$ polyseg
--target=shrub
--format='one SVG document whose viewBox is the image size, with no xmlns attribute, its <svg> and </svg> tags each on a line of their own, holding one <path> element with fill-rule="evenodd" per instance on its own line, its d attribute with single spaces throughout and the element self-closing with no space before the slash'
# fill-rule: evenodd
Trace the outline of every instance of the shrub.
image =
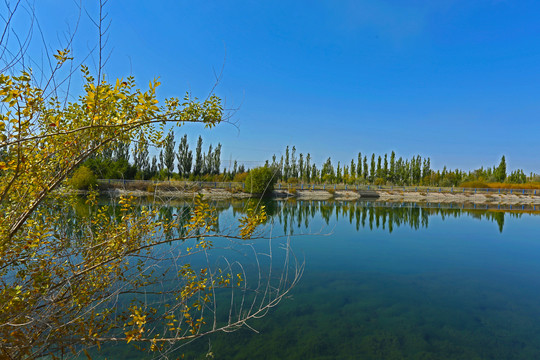
<svg viewBox="0 0 540 360">
<path fill-rule="evenodd" d="M 460 187 L 471 188 L 489 188 L 489 185 L 486 183 L 482 181 L 467 181 L 460 184 Z"/>
<path fill-rule="evenodd" d="M 275 183 L 277 179 L 273 172 L 271 168 L 265 166 L 252 169 L 248 174 L 245 181 L 245 191 L 256 194 L 266 195 L 272 192 Z"/>
<path fill-rule="evenodd" d="M 299 183 L 299 179 L 295 177 L 290 177 L 292 178 L 288 178 L 287 183 L 290 184 L 297 184 Z"/>
<path fill-rule="evenodd" d="M 97 185 L 97 180 L 94 174 L 91 169 L 85 166 L 80 166 L 74 173 L 72 177 L 69 181 L 69 185 L 76 189 L 81 190 L 86 190 L 93 186 Z"/>
<path fill-rule="evenodd" d="M 234 177 L 233 182 L 245 182 L 246 179 L 248 175 L 249 174 L 245 172 L 243 173 L 237 173 Z"/>
</svg>

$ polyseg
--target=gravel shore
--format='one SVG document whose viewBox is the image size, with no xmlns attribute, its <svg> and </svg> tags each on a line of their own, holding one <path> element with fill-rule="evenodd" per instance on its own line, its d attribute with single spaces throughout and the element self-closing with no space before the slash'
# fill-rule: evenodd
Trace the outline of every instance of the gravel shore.
<svg viewBox="0 0 540 360">
<path fill-rule="evenodd" d="M 289 192 L 286 190 L 275 190 L 272 195 L 276 199 L 296 198 L 300 200 L 330 200 L 330 199 L 351 201 L 358 200 L 374 200 L 390 202 L 444 203 L 461 203 L 513 205 L 540 205 L 540 195 L 498 194 L 441 193 L 437 192 L 414 192 L 392 191 L 368 191 L 361 192 L 341 190 L 334 191 L 316 190 L 298 190 L 294 192 Z M 250 193 L 232 192 L 221 189 L 204 189 L 197 191 L 158 191 L 155 193 L 143 191 L 137 191 L 116 189 L 108 193 L 112 195 L 154 196 L 163 197 L 186 198 L 193 198 L 198 194 L 203 194 L 205 198 L 220 200 L 218 199 L 247 198 L 252 197 Z"/>
</svg>

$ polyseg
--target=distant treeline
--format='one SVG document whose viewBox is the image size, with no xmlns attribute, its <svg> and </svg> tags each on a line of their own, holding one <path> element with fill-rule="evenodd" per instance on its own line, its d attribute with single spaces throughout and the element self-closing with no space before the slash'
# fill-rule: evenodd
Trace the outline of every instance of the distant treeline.
<svg viewBox="0 0 540 360">
<path fill-rule="evenodd" d="M 359 153 L 351 159 L 350 163 L 343 164 L 339 161 L 335 165 L 330 157 L 319 167 L 314 163 L 310 154 L 297 153 L 296 146 L 287 146 L 284 154 L 278 159 L 275 154 L 271 160 L 266 161 L 265 166 L 270 167 L 279 181 L 293 183 L 362 184 L 387 185 L 461 186 L 468 185 L 480 187 L 488 183 L 511 184 L 521 184 L 540 181 L 540 176 L 532 173 L 528 176 L 520 169 L 508 173 L 504 155 L 497 166 L 485 167 L 471 171 L 464 171 L 459 169 L 451 170 L 445 166 L 442 170 L 431 169 L 431 158 L 418 155 L 409 158 L 397 157 L 395 151 L 382 155 Z M 235 160 L 230 169 L 221 168 L 221 144 L 214 145 L 209 144 L 207 149 L 203 151 L 203 138 L 199 136 L 195 150 L 190 150 L 187 135 L 181 137 L 177 148 L 174 134 L 171 130 L 165 139 L 157 148 L 159 155 L 149 156 L 149 143 L 141 141 L 134 144 L 120 143 L 106 149 L 100 154 L 88 159 L 84 164 L 100 179 L 174 179 L 220 181 L 244 181 L 249 170 Z"/>
<path fill-rule="evenodd" d="M 177 149 L 174 133 L 170 131 L 161 146 L 157 147 L 160 155 L 149 156 L 149 144 L 143 140 L 135 144 L 119 143 L 112 147 L 106 149 L 100 154 L 88 159 L 84 165 L 92 170 L 97 177 L 103 179 L 136 179 L 141 180 L 154 179 L 158 180 L 171 179 L 208 180 L 217 181 L 243 181 L 246 171 L 245 167 L 235 161 L 232 169 L 220 171 L 221 161 L 221 143 L 214 147 L 210 144 L 207 150 L 203 152 L 203 138 L 199 136 L 195 152 L 189 149 L 187 135 L 182 136 Z"/>
<path fill-rule="evenodd" d="M 348 164 L 342 164 L 338 161 L 336 167 L 329 156 L 319 169 L 308 152 L 305 156 L 302 152 L 297 155 L 295 146 L 290 149 L 288 145 L 285 150 L 285 155 L 279 159 L 274 155 L 271 161 L 266 161 L 265 166 L 273 168 L 278 179 L 283 182 L 332 183 L 358 184 L 395 185 L 458 186 L 468 182 L 505 183 L 522 184 L 531 181 L 540 181 L 540 176 L 531 173 L 528 178 L 522 170 L 516 170 L 508 174 L 505 157 L 503 155 L 498 166 L 488 167 L 467 172 L 459 169 L 449 170 L 446 166 L 441 170 L 432 170 L 430 157 L 422 158 L 419 154 L 407 160 L 402 157 L 396 158 L 396 154 L 393 150 L 390 154 L 378 155 L 372 153 L 370 157 L 359 152 Z"/>
</svg>

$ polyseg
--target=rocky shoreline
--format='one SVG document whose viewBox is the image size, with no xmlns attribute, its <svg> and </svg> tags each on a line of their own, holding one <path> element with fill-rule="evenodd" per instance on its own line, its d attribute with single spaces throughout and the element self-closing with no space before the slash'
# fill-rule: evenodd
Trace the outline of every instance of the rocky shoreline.
<svg viewBox="0 0 540 360">
<path fill-rule="evenodd" d="M 496 194 L 443 193 L 435 192 L 412 192 L 377 190 L 355 192 L 357 191 L 337 190 L 333 191 L 319 190 L 299 190 L 291 192 L 284 190 L 275 190 L 272 194 L 272 198 L 284 200 L 294 198 L 301 200 L 341 200 L 345 201 L 372 200 L 391 202 L 439 203 L 451 203 L 462 204 L 466 203 L 492 205 L 527 205 L 540 206 L 540 195 Z M 242 192 L 233 192 L 222 189 L 201 189 L 197 191 L 165 191 L 157 190 L 153 192 L 134 190 L 115 189 L 106 191 L 107 195 L 116 196 L 127 195 L 143 197 L 193 198 L 200 194 L 207 198 L 214 200 L 257 197 L 258 196 Z"/>
</svg>

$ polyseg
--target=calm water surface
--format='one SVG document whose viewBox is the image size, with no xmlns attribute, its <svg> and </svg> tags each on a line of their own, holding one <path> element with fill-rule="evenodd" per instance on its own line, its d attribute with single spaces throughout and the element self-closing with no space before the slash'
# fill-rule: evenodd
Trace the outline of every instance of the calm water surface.
<svg viewBox="0 0 540 360">
<path fill-rule="evenodd" d="M 258 333 L 248 330 L 202 338 L 179 350 L 187 359 L 204 359 L 209 349 L 217 359 L 540 359 L 540 216 L 534 214 L 432 209 L 409 205 L 390 208 L 383 204 L 357 203 L 275 202 L 270 205 L 272 235 L 292 233 L 291 242 L 294 253 L 305 260 L 304 275 L 292 295 L 262 319 L 251 323 Z M 237 215 L 233 205 L 223 203 L 219 222 L 225 224 Z M 115 359 L 125 355 L 117 350 Z M 149 354 L 138 354 L 147 359 Z"/>
</svg>

